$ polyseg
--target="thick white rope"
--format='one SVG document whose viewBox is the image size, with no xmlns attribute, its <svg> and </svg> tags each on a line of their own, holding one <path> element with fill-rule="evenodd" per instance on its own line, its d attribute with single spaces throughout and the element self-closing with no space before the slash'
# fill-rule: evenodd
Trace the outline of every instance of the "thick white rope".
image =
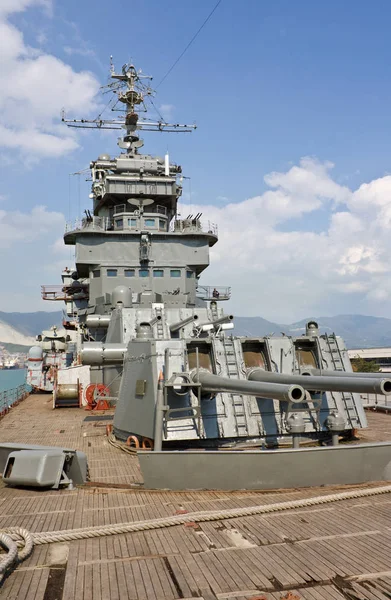
<svg viewBox="0 0 391 600">
<path fill-rule="evenodd" d="M 264 505 L 214 511 L 202 511 L 148 520 L 93 527 L 87 527 L 78 529 L 47 532 L 38 532 L 31 534 L 34 544 L 38 545 L 57 542 L 62 542 L 120 534 L 138 531 L 150 530 L 184 524 L 190 522 L 202 522 L 229 519 L 249 516 L 259 514 L 266 514 L 330 503 L 345 500 L 379 495 L 391 492 L 391 484 L 379 487 L 359 489 L 338 493 Z M 3 531 L 19 544 L 20 540 L 18 533 L 11 529 L 7 529 Z"/>
<path fill-rule="evenodd" d="M 150 530 L 184 524 L 191 522 L 202 522 L 244 517 L 259 514 L 265 514 L 335 502 L 344 500 L 374 496 L 391 492 L 391 484 L 379 487 L 359 489 L 338 493 L 264 505 L 214 511 L 201 511 L 185 514 L 148 520 L 94 527 L 89 527 L 71 530 L 31 533 L 24 529 L 17 527 L 13 527 L 0 531 L 0 543 L 8 552 L 4 557 L 0 554 L 0 587 L 4 579 L 19 563 L 30 555 L 34 544 L 39 545 L 58 542 L 62 542 L 120 534 L 138 531 Z M 18 553 L 18 547 L 23 548 Z"/>
<path fill-rule="evenodd" d="M 0 555 L 0 584 L 1 584 L 5 576 L 15 568 L 19 562 L 21 562 L 30 555 L 33 548 L 33 539 L 31 534 L 27 530 L 17 527 L 7 528 L 7 532 L 0 532 L 0 545 L 9 552 L 5 555 Z M 22 550 L 18 551 L 19 544 L 23 546 Z M 15 537 L 19 541 L 15 542 Z"/>
</svg>

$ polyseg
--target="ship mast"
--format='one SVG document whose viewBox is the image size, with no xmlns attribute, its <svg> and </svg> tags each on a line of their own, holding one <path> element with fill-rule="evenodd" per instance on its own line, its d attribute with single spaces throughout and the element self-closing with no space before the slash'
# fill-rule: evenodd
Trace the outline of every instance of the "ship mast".
<svg viewBox="0 0 391 600">
<path fill-rule="evenodd" d="M 139 112 L 147 112 L 146 99 L 154 96 L 155 92 L 144 80 L 152 81 L 152 77 L 142 74 L 141 70 L 137 71 L 133 64 L 124 64 L 120 73 L 116 73 L 113 65 L 111 62 L 111 77 L 114 81 L 103 88 L 107 92 L 112 92 L 116 95 L 116 99 L 111 109 L 113 112 L 126 113 L 113 119 L 101 119 L 101 114 L 94 120 L 82 119 L 67 119 L 63 111 L 61 120 L 71 127 L 79 128 L 118 129 L 125 129 L 125 134 L 118 141 L 119 147 L 131 155 L 137 154 L 138 148 L 143 147 L 143 142 L 139 137 L 137 130 L 150 131 L 183 132 L 190 132 L 195 129 L 197 125 L 192 125 L 169 123 L 162 118 L 157 121 L 139 118 Z"/>
</svg>

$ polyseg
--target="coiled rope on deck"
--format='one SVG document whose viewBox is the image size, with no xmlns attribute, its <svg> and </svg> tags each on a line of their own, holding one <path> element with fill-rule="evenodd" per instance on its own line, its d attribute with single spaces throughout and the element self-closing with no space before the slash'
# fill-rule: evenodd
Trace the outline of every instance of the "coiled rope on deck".
<svg viewBox="0 0 391 600">
<path fill-rule="evenodd" d="M 0 545 L 8 551 L 4 556 L 0 554 L 0 585 L 6 576 L 10 572 L 21 562 L 31 554 L 34 544 L 32 535 L 25 529 L 18 527 L 7 528 L 7 531 L 0 531 Z M 22 550 L 18 550 L 18 546 L 22 546 Z"/>
<path fill-rule="evenodd" d="M 215 511 L 201 511 L 154 519 L 124 523 L 67 530 L 31 533 L 18 527 L 8 528 L 0 531 L 0 542 L 4 547 L 10 549 L 5 559 L 1 560 L 0 555 L 0 583 L 5 573 L 30 554 L 33 544 L 38 545 L 85 539 L 120 534 L 157 529 L 190 523 L 224 520 L 261 514 L 266 514 L 336 502 L 339 501 L 381 495 L 391 492 L 391 484 L 372 488 L 356 489 L 348 491 L 326 495 L 255 506 L 219 510 Z M 18 554 L 17 550 L 19 546 L 24 546 L 23 550 Z"/>
</svg>

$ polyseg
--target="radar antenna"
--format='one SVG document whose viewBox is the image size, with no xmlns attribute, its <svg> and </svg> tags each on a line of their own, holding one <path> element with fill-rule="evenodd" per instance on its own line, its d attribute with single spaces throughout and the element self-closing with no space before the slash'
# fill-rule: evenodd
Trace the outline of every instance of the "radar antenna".
<svg viewBox="0 0 391 600">
<path fill-rule="evenodd" d="M 138 117 L 140 112 L 147 112 L 146 99 L 155 95 L 155 91 L 144 80 L 152 81 L 152 77 L 142 74 L 141 70 L 137 71 L 133 64 L 124 64 L 120 73 L 116 73 L 110 56 L 110 76 L 114 81 L 101 88 L 107 93 L 112 91 L 116 96 L 116 100 L 111 110 L 115 112 L 125 112 L 124 116 L 120 115 L 113 119 L 102 119 L 101 114 L 95 119 L 68 119 L 62 110 L 62 121 L 70 127 L 81 128 L 87 128 L 110 129 L 114 130 L 125 129 L 126 133 L 119 140 L 118 145 L 130 153 L 137 152 L 137 148 L 143 144 L 138 135 L 136 130 L 151 131 L 182 132 L 190 132 L 195 129 L 197 125 L 192 125 L 169 123 L 162 119 L 155 121 L 147 119 L 142 120 Z"/>
</svg>

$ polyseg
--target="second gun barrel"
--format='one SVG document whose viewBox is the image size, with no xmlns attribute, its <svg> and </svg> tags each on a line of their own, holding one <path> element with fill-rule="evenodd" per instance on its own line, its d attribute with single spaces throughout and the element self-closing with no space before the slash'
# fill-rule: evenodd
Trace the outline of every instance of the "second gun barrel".
<svg viewBox="0 0 391 600">
<path fill-rule="evenodd" d="M 250 381 L 243 379 L 236 379 L 217 376 L 204 369 L 197 371 L 193 371 L 191 375 L 192 380 L 196 383 L 201 383 L 202 391 L 209 392 L 235 392 L 241 394 L 250 395 L 258 397 L 271 398 L 282 401 L 293 402 L 303 402 L 305 398 L 305 391 L 301 386 L 293 384 L 287 384 L 264 383 L 256 381 Z"/>
<path fill-rule="evenodd" d="M 255 381 L 276 383 L 295 384 L 300 385 L 305 389 L 311 391 L 348 392 L 363 393 L 374 393 L 386 395 L 391 394 L 391 379 L 383 378 L 384 379 L 372 378 L 359 378 L 355 380 L 354 377 L 345 377 L 303 375 L 280 373 L 266 371 L 260 368 L 249 369 L 247 375 L 249 380 Z"/>
</svg>

